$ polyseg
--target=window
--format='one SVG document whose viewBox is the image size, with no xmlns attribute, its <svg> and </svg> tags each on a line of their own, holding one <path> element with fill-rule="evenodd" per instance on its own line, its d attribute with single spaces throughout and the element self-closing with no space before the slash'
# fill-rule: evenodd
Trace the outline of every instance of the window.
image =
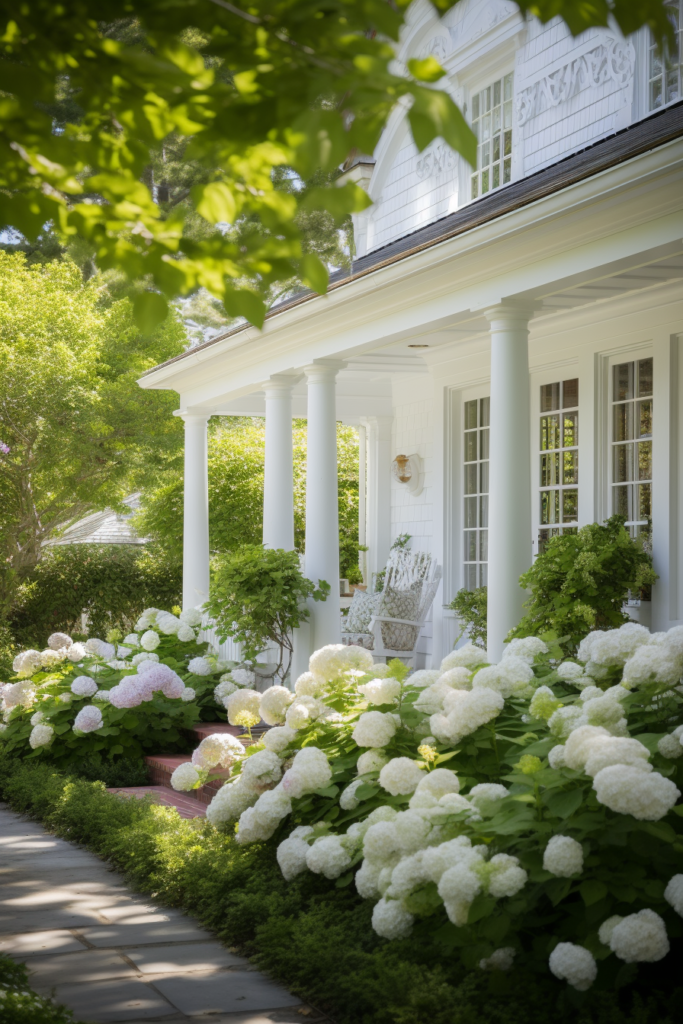
<svg viewBox="0 0 683 1024">
<path fill-rule="evenodd" d="M 488 538 L 489 444 L 489 425 L 490 399 L 488 397 L 464 402 L 464 528 L 463 532 L 464 546 L 464 587 L 470 591 L 487 584 Z"/>
<path fill-rule="evenodd" d="M 511 181 L 512 125 L 513 73 L 510 73 L 479 92 L 472 97 L 472 128 L 478 140 L 477 171 L 471 177 L 473 199 Z"/>
<path fill-rule="evenodd" d="M 552 536 L 564 533 L 575 533 L 578 527 L 578 478 L 579 380 L 574 379 L 543 385 L 540 389 L 540 504 L 539 554 L 543 549 Z"/>
<path fill-rule="evenodd" d="M 612 371 L 612 513 L 626 516 L 626 524 L 632 536 L 650 533 L 651 519 L 652 449 L 653 383 L 653 359 L 648 358 L 614 365 Z"/>
<path fill-rule="evenodd" d="M 665 44 L 664 53 L 659 53 L 656 45 L 652 38 L 649 53 L 649 109 L 654 110 L 679 99 L 682 94 L 682 75 L 681 54 L 683 26 L 683 0 L 668 0 L 667 5 L 677 40 L 673 45 Z"/>
</svg>

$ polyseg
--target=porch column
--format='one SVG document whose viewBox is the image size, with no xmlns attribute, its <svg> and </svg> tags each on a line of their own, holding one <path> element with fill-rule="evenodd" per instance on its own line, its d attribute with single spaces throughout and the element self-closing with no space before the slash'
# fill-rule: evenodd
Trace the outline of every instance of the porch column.
<svg viewBox="0 0 683 1024">
<path fill-rule="evenodd" d="M 310 602 L 311 620 L 311 642 L 313 651 L 327 644 L 339 643 L 341 639 L 339 589 L 339 538 L 336 428 L 336 374 L 343 364 L 337 361 L 325 360 L 304 367 L 308 389 L 307 432 L 306 521 L 306 576 L 313 581 L 326 580 L 331 589 L 326 602 Z"/>
<path fill-rule="evenodd" d="M 365 425 L 361 424 L 358 429 L 359 443 L 359 471 L 358 534 L 359 546 L 366 546 L 367 528 L 366 503 L 367 482 L 366 477 L 367 445 L 367 429 Z M 359 566 L 364 584 L 368 584 L 367 563 L 367 552 L 359 550 Z"/>
<path fill-rule="evenodd" d="M 519 585 L 519 577 L 532 563 L 530 473 L 530 438 L 528 336 L 529 309 L 503 304 L 486 311 L 491 334 L 490 443 L 488 558 L 488 602 L 487 625 L 489 662 L 498 662 L 502 656 L 505 635 L 520 621 L 525 593 Z"/>
<path fill-rule="evenodd" d="M 374 574 L 383 569 L 387 561 L 391 545 L 391 455 L 392 417 L 384 416 L 376 416 L 363 419 L 368 431 L 367 502 L 367 561 L 368 585 L 372 586 Z"/>
<path fill-rule="evenodd" d="M 207 429 L 208 415 L 181 414 L 185 428 L 184 465 L 183 571 L 183 609 L 193 608 L 203 604 L 209 597 L 209 519 Z"/>
<path fill-rule="evenodd" d="M 292 378 L 274 376 L 262 386 L 265 393 L 265 455 L 264 478 L 263 539 L 264 546 L 275 549 L 294 550 L 293 493 L 292 395 Z"/>
</svg>

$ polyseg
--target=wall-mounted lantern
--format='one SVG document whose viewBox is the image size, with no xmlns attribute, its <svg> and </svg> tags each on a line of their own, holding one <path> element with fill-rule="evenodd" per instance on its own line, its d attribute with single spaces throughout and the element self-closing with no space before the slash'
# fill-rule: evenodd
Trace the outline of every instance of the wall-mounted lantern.
<svg viewBox="0 0 683 1024">
<path fill-rule="evenodd" d="M 411 494 L 417 496 L 422 492 L 423 486 L 423 473 L 422 458 L 417 454 L 413 454 L 408 456 L 400 454 L 392 461 L 392 475 L 397 482 L 407 487 Z"/>
</svg>

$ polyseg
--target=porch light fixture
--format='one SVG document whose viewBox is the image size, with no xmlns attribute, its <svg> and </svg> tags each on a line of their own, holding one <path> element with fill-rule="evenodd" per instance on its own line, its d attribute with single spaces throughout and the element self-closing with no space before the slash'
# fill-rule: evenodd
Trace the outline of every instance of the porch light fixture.
<svg viewBox="0 0 683 1024">
<path fill-rule="evenodd" d="M 423 482 L 422 459 L 418 454 L 413 454 L 409 456 L 401 454 L 396 456 L 392 463 L 391 468 L 394 479 L 399 483 L 406 486 L 412 495 L 419 495 L 423 488 Z"/>
</svg>

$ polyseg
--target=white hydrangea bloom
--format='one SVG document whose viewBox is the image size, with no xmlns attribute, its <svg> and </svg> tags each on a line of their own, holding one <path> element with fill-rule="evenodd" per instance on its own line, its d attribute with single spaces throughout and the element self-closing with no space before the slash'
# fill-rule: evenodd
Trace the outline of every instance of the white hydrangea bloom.
<svg viewBox="0 0 683 1024">
<path fill-rule="evenodd" d="M 444 768 L 437 768 L 426 774 L 422 773 L 418 783 L 416 791 L 421 793 L 426 792 L 432 795 L 438 799 L 449 793 L 459 793 L 460 787 L 460 782 L 457 776 L 454 772 Z"/>
<path fill-rule="evenodd" d="M 237 835 L 237 842 L 244 845 L 259 841 L 264 841 L 271 837 L 281 820 L 292 812 L 291 801 L 288 795 L 279 786 L 260 795 L 255 805 L 244 811 L 240 816 Z"/>
<path fill-rule="evenodd" d="M 144 610 L 135 625 L 135 630 L 138 632 L 148 629 L 154 622 L 159 611 L 157 608 L 150 608 Z"/>
<path fill-rule="evenodd" d="M 73 695 L 69 692 L 63 692 L 56 698 L 61 702 L 66 703 L 70 703 L 72 699 Z"/>
<path fill-rule="evenodd" d="M 676 874 L 670 879 L 667 885 L 664 893 L 664 897 L 667 901 L 678 914 L 683 917 L 683 874 Z"/>
<path fill-rule="evenodd" d="M 278 864 L 285 880 L 290 881 L 307 869 L 306 859 L 310 848 L 309 844 L 305 841 L 306 837 L 313 834 L 313 828 L 309 826 L 300 826 L 292 832 L 290 836 L 279 844 L 276 853 Z"/>
<path fill-rule="evenodd" d="M 180 642 L 190 642 L 196 639 L 195 631 L 189 626 L 181 623 L 177 630 L 177 637 Z"/>
<path fill-rule="evenodd" d="M 594 779 L 593 787 L 599 802 L 617 813 L 630 814 L 639 820 L 656 821 L 665 816 L 674 805 L 681 794 L 675 784 L 656 772 L 647 773 L 638 768 L 628 765 L 611 765 L 598 772 Z"/>
<path fill-rule="evenodd" d="M 487 655 L 486 651 L 470 642 L 458 649 L 453 651 L 442 660 L 440 668 L 442 673 L 458 666 L 461 666 L 472 669 L 476 667 L 487 663 Z"/>
<path fill-rule="evenodd" d="M 553 747 L 548 754 L 548 759 L 550 767 L 554 769 L 558 769 L 566 767 L 565 754 L 565 746 L 560 744 Z"/>
<path fill-rule="evenodd" d="M 529 707 L 530 715 L 534 718 L 548 720 L 558 708 L 560 702 L 550 687 L 543 685 L 537 688 L 530 702 Z"/>
<path fill-rule="evenodd" d="M 318 838 L 308 849 L 306 863 L 309 870 L 316 874 L 321 874 L 329 880 L 338 878 L 351 865 L 351 857 L 342 844 L 340 837 L 333 835 Z"/>
<path fill-rule="evenodd" d="M 205 657 L 199 656 L 190 660 L 188 664 L 188 671 L 193 674 L 201 676 L 207 676 L 213 673 L 214 667 L 211 662 Z"/>
<path fill-rule="evenodd" d="M 419 694 L 414 704 L 415 709 L 426 715 L 438 714 L 443 712 L 444 708 L 444 699 L 446 695 L 452 688 L 440 681 L 436 683 L 424 688 Z"/>
<path fill-rule="evenodd" d="M 97 638 L 89 638 L 85 644 L 85 649 L 87 654 L 98 656 L 105 660 L 112 659 L 115 655 L 115 646 L 112 644 Z"/>
<path fill-rule="evenodd" d="M 222 680 L 214 690 L 214 697 L 218 703 L 225 707 L 227 698 L 238 689 L 237 685 L 228 678 Z"/>
<path fill-rule="evenodd" d="M 354 781 L 342 791 L 339 800 L 339 804 L 342 810 L 354 810 L 359 806 L 360 800 L 356 798 L 355 794 L 357 789 L 363 784 L 363 780 L 359 778 Z"/>
<path fill-rule="evenodd" d="M 387 763 L 389 759 L 385 752 L 379 749 L 369 749 L 360 755 L 357 762 L 357 771 L 359 775 L 363 775 L 380 770 Z"/>
<path fill-rule="evenodd" d="M 66 648 L 70 648 L 73 643 L 72 638 L 67 634 L 60 632 L 55 632 L 49 636 L 47 643 L 48 647 L 56 651 Z"/>
<path fill-rule="evenodd" d="M 681 677 L 683 666 L 683 661 L 680 656 L 676 656 L 667 646 L 647 644 L 638 648 L 625 664 L 622 678 L 624 686 L 635 687 L 653 680 L 671 685 L 675 685 Z"/>
<path fill-rule="evenodd" d="M 88 676 L 78 676 L 72 681 L 70 689 L 77 696 L 92 697 L 97 690 L 97 684 Z"/>
<path fill-rule="evenodd" d="M 468 795 L 468 800 L 479 810 L 494 802 L 504 799 L 509 795 L 507 788 L 503 785 L 492 783 L 482 783 L 474 786 L 470 791 Z"/>
<path fill-rule="evenodd" d="M 401 845 L 395 824 L 395 820 L 380 820 L 372 822 L 366 831 L 363 840 L 363 852 L 365 858 L 375 863 L 380 863 L 384 865 L 393 858 L 397 858 L 401 849 Z"/>
<path fill-rule="evenodd" d="M 93 695 L 92 699 L 106 703 L 110 703 L 110 696 L 108 690 L 98 689 Z"/>
<path fill-rule="evenodd" d="M 180 695 L 180 699 L 184 702 L 189 702 L 195 699 L 196 695 L 196 691 L 190 687 L 185 687 Z"/>
<path fill-rule="evenodd" d="M 256 678 L 255 673 L 249 669 L 243 668 L 236 668 L 231 670 L 230 675 L 233 681 L 242 687 L 251 687 L 254 685 Z"/>
<path fill-rule="evenodd" d="M 144 663 L 153 664 L 159 662 L 159 656 L 152 652 L 140 652 L 131 658 L 131 664 L 139 670 L 139 666 Z"/>
<path fill-rule="evenodd" d="M 590 988 L 597 976 L 597 964 L 592 954 L 586 948 L 567 942 L 561 942 L 555 948 L 549 957 L 549 967 L 552 974 L 560 980 L 565 980 L 573 987 L 579 991 L 585 991 Z"/>
<path fill-rule="evenodd" d="M 58 650 L 53 650 L 48 648 L 41 652 L 41 667 L 46 670 L 50 670 L 63 662 L 66 658 L 66 649 Z"/>
<path fill-rule="evenodd" d="M 581 706 L 571 705 L 560 708 L 554 712 L 548 721 L 548 727 L 551 733 L 560 740 L 566 740 L 572 731 L 586 723 Z"/>
<path fill-rule="evenodd" d="M 404 854 L 412 854 L 426 846 L 432 829 L 431 823 L 424 814 L 413 809 L 398 813 L 392 824 L 398 841 L 400 852 Z"/>
<path fill-rule="evenodd" d="M 309 671 L 326 682 L 331 682 L 338 678 L 351 669 L 361 669 L 364 673 L 373 671 L 374 664 L 372 653 L 360 647 L 340 644 L 326 645 L 312 654 L 309 660 Z"/>
<path fill-rule="evenodd" d="M 382 937 L 390 940 L 408 937 L 411 931 L 414 919 L 413 915 L 406 911 L 400 902 L 396 900 L 388 900 L 384 897 L 374 906 L 372 918 L 372 927 L 375 932 Z"/>
<path fill-rule="evenodd" d="M 649 644 L 651 634 L 647 628 L 634 622 L 629 622 L 614 630 L 608 630 L 595 637 L 590 649 L 590 661 L 602 666 L 623 666 L 639 647 L 645 644 Z M 579 649 L 579 660 L 584 660 L 581 656 Z"/>
<path fill-rule="evenodd" d="M 171 775 L 171 785 L 174 790 L 179 791 L 190 791 L 195 789 L 200 780 L 200 775 L 198 769 L 190 762 L 185 762 L 178 766 Z"/>
<path fill-rule="evenodd" d="M 93 732 L 102 727 L 103 722 L 102 713 L 100 709 L 92 705 L 86 705 L 78 713 L 74 721 L 73 730 L 88 733 Z"/>
<path fill-rule="evenodd" d="M 16 656 L 13 661 L 13 670 L 20 678 L 27 678 L 31 676 L 41 668 L 41 652 L 30 649 Z"/>
<path fill-rule="evenodd" d="M 449 868 L 442 874 L 438 884 L 438 892 L 443 900 L 449 920 L 455 925 L 459 927 L 466 925 L 470 905 L 482 889 L 482 882 L 480 876 L 473 868 L 473 863 L 463 861 Z"/>
<path fill-rule="evenodd" d="M 683 747 L 677 737 L 672 734 L 664 735 L 658 742 L 657 747 L 659 753 L 664 757 L 668 759 L 676 759 L 683 754 Z"/>
<path fill-rule="evenodd" d="M 295 731 L 286 726 L 282 726 L 269 729 L 265 733 L 263 737 L 263 742 L 266 748 L 277 754 L 281 753 L 295 742 L 297 735 Z"/>
<path fill-rule="evenodd" d="M 194 628 L 199 627 L 202 623 L 203 616 L 200 608 L 189 608 L 182 611 L 179 616 L 180 622 L 190 627 Z"/>
<path fill-rule="evenodd" d="M 322 677 L 318 676 L 311 672 L 307 671 L 299 676 L 295 683 L 294 689 L 297 696 L 306 696 L 317 697 L 325 688 L 326 682 Z"/>
<path fill-rule="evenodd" d="M 28 708 L 33 703 L 36 693 L 35 687 L 27 678 L 17 683 L 11 684 L 5 684 L 2 691 L 3 701 L 3 705 L 6 710 L 21 705 Z"/>
<path fill-rule="evenodd" d="M 546 643 L 539 638 L 535 637 L 525 637 L 511 640 L 506 646 L 503 653 L 503 659 L 510 657 L 519 658 L 532 665 L 536 657 L 541 654 L 547 653 L 548 647 Z"/>
<path fill-rule="evenodd" d="M 240 817 L 242 813 L 258 799 L 258 793 L 248 787 L 241 776 L 222 786 L 218 791 L 207 808 L 206 815 L 207 819 L 211 824 L 215 825 L 234 820 Z"/>
<path fill-rule="evenodd" d="M 352 734 L 353 739 L 359 747 L 381 748 L 391 741 L 396 731 L 396 723 L 390 714 L 377 711 L 372 711 L 361 714 Z"/>
<path fill-rule="evenodd" d="M 479 961 L 479 969 L 489 971 L 507 971 L 512 968 L 516 951 L 513 947 L 503 947 L 494 951 L 492 955 Z"/>
<path fill-rule="evenodd" d="M 228 733 L 220 733 L 207 735 L 192 754 L 192 763 L 198 767 L 206 769 L 210 769 L 218 767 L 227 768 L 238 758 L 242 757 L 245 753 L 245 747 L 237 738 Z"/>
<path fill-rule="evenodd" d="M 358 690 L 366 699 L 371 705 L 384 705 L 394 703 L 400 694 L 401 690 L 401 684 L 397 679 L 389 677 L 390 678 L 376 678 L 363 685 L 358 686 Z"/>
<path fill-rule="evenodd" d="M 543 865 L 545 870 L 558 877 L 568 878 L 578 874 L 583 870 L 583 849 L 580 843 L 570 837 L 561 835 L 553 835 L 549 841 L 544 852 Z"/>
<path fill-rule="evenodd" d="M 429 724 L 431 732 L 442 743 L 456 743 L 497 716 L 504 706 L 504 697 L 495 689 L 481 688 L 470 691 L 451 690 L 444 700 L 446 715 L 436 714 L 431 716 Z"/>
<path fill-rule="evenodd" d="M 440 674 L 437 684 L 441 692 L 445 692 L 444 687 L 455 689 L 471 689 L 472 683 L 472 671 L 464 666 L 457 666 Z"/>
<path fill-rule="evenodd" d="M 43 746 L 49 745 L 52 740 L 54 733 L 54 729 L 49 725 L 38 724 L 32 728 L 29 738 L 29 744 L 34 749 Z"/>
<path fill-rule="evenodd" d="M 623 917 L 618 915 L 614 915 L 605 920 L 598 930 L 598 936 L 601 943 L 608 946 L 610 945 L 612 933 L 617 924 L 619 924 L 623 919 Z"/>
<path fill-rule="evenodd" d="M 523 888 L 528 878 L 527 872 L 521 867 L 517 858 L 506 854 L 496 854 L 489 862 L 487 866 L 488 878 L 488 892 L 496 898 L 511 897 Z"/>
<path fill-rule="evenodd" d="M 140 644 L 144 650 L 150 652 L 154 651 L 160 642 L 160 638 L 157 632 L 153 630 L 146 630 L 140 638 Z"/>
<path fill-rule="evenodd" d="M 569 661 L 565 661 L 558 666 L 557 671 L 559 678 L 567 682 L 574 683 L 583 678 L 584 674 L 583 666 L 575 662 Z"/>
<path fill-rule="evenodd" d="M 504 698 L 527 695 L 529 691 L 529 685 L 534 677 L 532 668 L 527 660 L 511 655 L 502 660 L 499 664 L 486 667 L 479 670 L 475 675 L 472 682 L 473 689 L 488 688 L 500 693 Z"/>
<path fill-rule="evenodd" d="M 247 784 L 253 787 L 261 787 L 268 784 L 278 782 L 282 775 L 282 761 L 273 751 L 265 749 L 257 752 L 243 760 L 241 772 L 243 778 Z"/>
<path fill-rule="evenodd" d="M 380 894 L 378 886 L 379 876 L 382 869 L 380 865 L 372 862 L 366 859 L 362 862 L 360 867 L 355 876 L 355 887 L 361 897 L 365 899 L 378 898 Z"/>
<path fill-rule="evenodd" d="M 281 686 L 270 686 L 262 695 L 260 705 L 260 712 L 262 720 L 267 724 L 271 726 L 281 725 L 285 720 L 286 710 L 295 698 L 293 693 L 285 687 Z"/>
<path fill-rule="evenodd" d="M 435 683 L 441 674 L 441 670 L 430 670 L 423 669 L 412 672 L 406 681 L 408 686 L 421 689 Z"/>
<path fill-rule="evenodd" d="M 139 643 L 139 639 L 137 633 L 130 633 L 124 637 L 123 643 L 128 646 L 132 647 L 136 647 Z"/>
<path fill-rule="evenodd" d="M 565 744 L 564 758 L 567 766 L 574 770 L 583 770 L 591 751 L 591 747 L 596 739 L 600 737 L 609 737 L 609 732 L 604 728 L 599 726 L 583 725 L 571 731 Z"/>
<path fill-rule="evenodd" d="M 67 659 L 71 662 L 75 664 L 83 660 L 86 655 L 85 645 L 80 642 L 76 642 L 67 650 Z"/>
<path fill-rule="evenodd" d="M 318 748 L 310 746 L 299 750 L 295 756 L 291 767 L 286 771 L 281 784 L 290 797 L 297 798 L 307 793 L 326 787 L 330 782 L 332 774 L 327 757 L 323 751 Z"/>
<path fill-rule="evenodd" d="M 650 909 L 643 909 L 637 913 L 626 916 L 612 929 L 609 945 L 618 958 L 628 963 L 641 962 L 655 962 L 664 958 L 669 951 L 670 947 L 664 922 L 658 914 Z"/>
<path fill-rule="evenodd" d="M 229 695 L 225 703 L 228 714 L 228 720 L 231 725 L 247 727 L 258 723 L 260 719 L 260 710 L 261 694 L 256 691 L 240 689 Z"/>
<path fill-rule="evenodd" d="M 391 871 L 390 883 L 384 893 L 387 897 L 399 899 L 408 895 L 414 890 L 429 881 L 428 877 L 423 868 L 423 860 L 424 852 L 421 848 L 417 851 L 403 858 L 399 862 Z"/>
<path fill-rule="evenodd" d="M 39 711 L 31 716 L 30 723 L 33 727 L 42 723 L 44 719 L 44 715 L 42 711 Z"/>
<path fill-rule="evenodd" d="M 159 612 L 156 618 L 156 629 L 167 635 L 176 635 L 181 625 L 180 621 L 176 616 L 169 612 Z"/>
<path fill-rule="evenodd" d="M 583 702 L 583 713 L 589 725 L 602 726 L 611 730 L 621 722 L 624 717 L 622 708 L 618 701 L 607 692 L 599 697 L 590 699 Z"/>
<path fill-rule="evenodd" d="M 584 770 L 587 775 L 594 777 L 604 768 L 613 765 L 627 765 L 649 773 L 653 769 L 648 761 L 650 754 L 648 749 L 636 739 L 630 738 L 610 736 L 606 737 L 598 737 L 589 742 L 588 755 L 585 762 Z"/>
<path fill-rule="evenodd" d="M 392 795 L 407 795 L 413 793 L 424 776 L 423 771 L 414 761 L 406 757 L 398 757 L 390 760 L 381 770 L 379 776 L 380 786 Z"/>
<path fill-rule="evenodd" d="M 330 710 L 323 702 L 311 696 L 304 695 L 295 697 L 285 713 L 285 722 L 288 727 L 297 731 L 304 728 Z"/>
</svg>

